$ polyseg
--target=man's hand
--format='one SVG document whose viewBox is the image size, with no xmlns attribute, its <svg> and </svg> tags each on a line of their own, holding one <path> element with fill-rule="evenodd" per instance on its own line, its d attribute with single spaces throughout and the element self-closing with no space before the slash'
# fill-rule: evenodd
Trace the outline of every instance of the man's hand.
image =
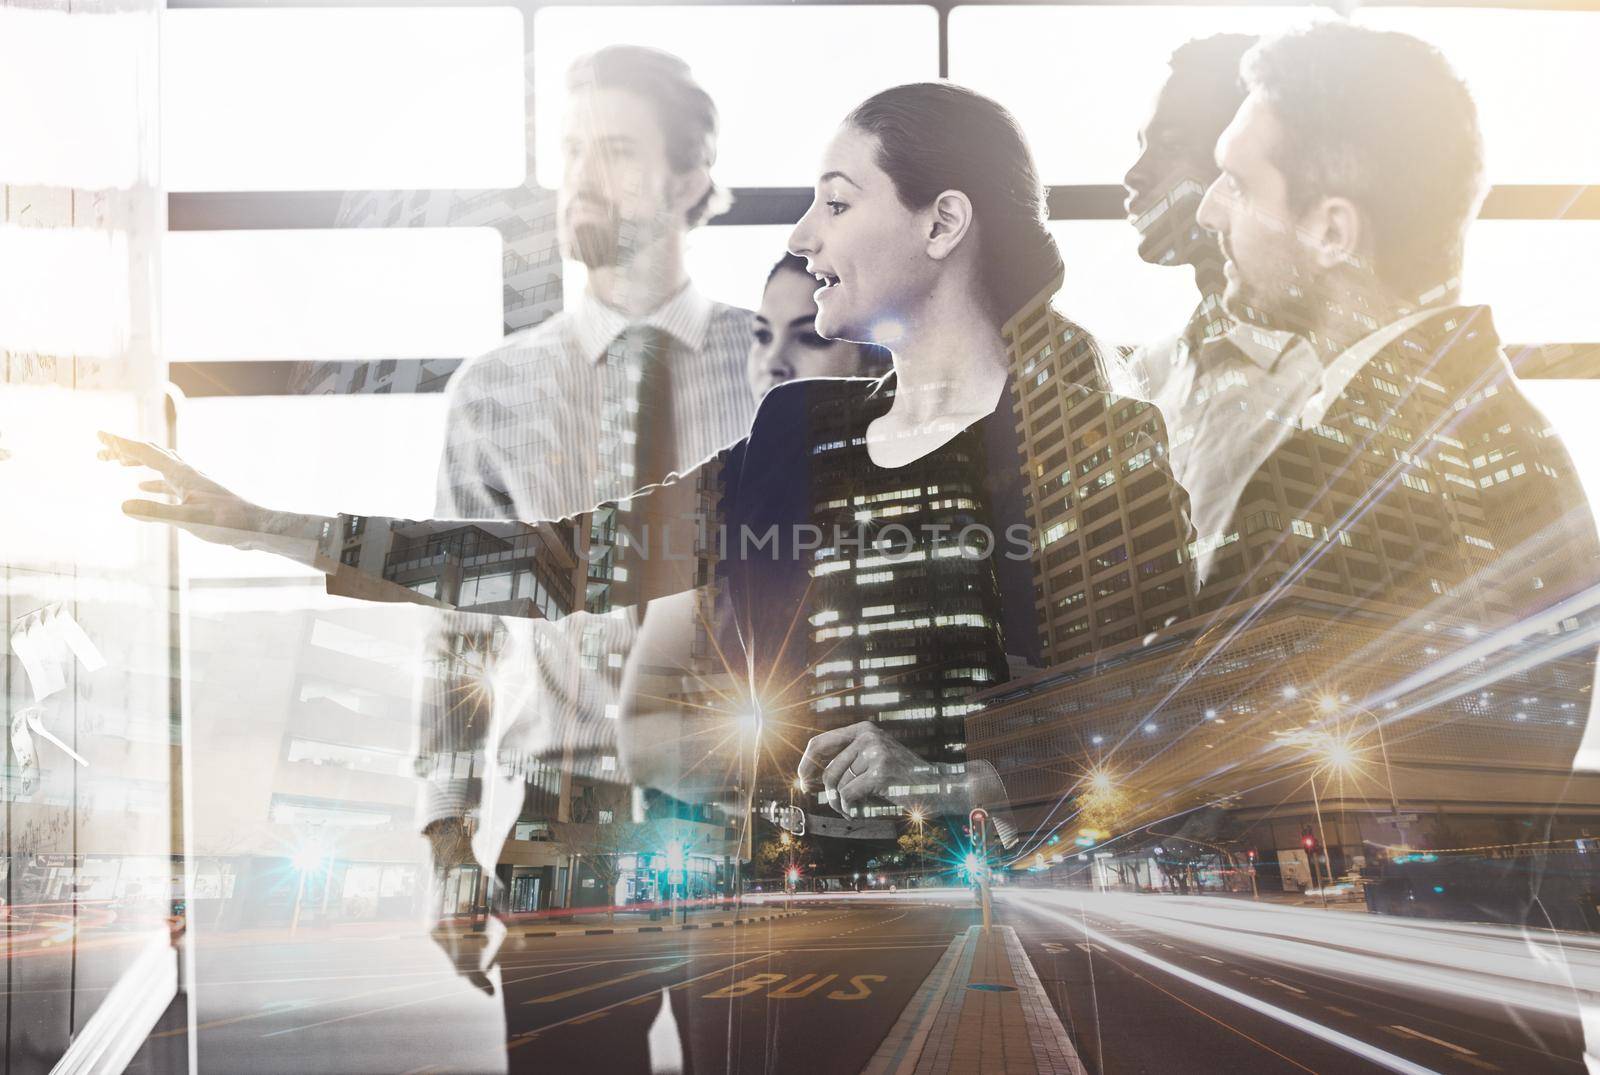
<svg viewBox="0 0 1600 1075">
<path fill-rule="evenodd" d="M 457 973 L 487 995 L 494 995 L 493 984 L 480 966 L 482 945 L 476 942 L 464 943 L 465 934 L 455 927 L 454 919 L 443 914 L 442 887 L 438 881 L 449 868 L 471 860 L 471 842 L 461 818 L 449 818 L 430 823 L 424 830 L 431 846 L 430 876 L 432 886 L 433 916 L 436 921 L 429 935 L 444 953 Z"/>
<path fill-rule="evenodd" d="M 808 787 L 820 782 L 826 799 L 844 816 L 853 816 L 871 797 L 890 799 L 890 788 L 941 782 L 937 766 L 920 758 L 870 721 L 862 721 L 848 727 L 821 733 L 810 740 L 798 767 L 799 782 Z"/>
<path fill-rule="evenodd" d="M 273 552 L 307 564 L 314 562 L 325 519 L 270 509 L 252 503 L 198 472 L 175 454 L 150 442 L 135 441 L 102 432 L 98 435 L 105 446 L 98 457 L 129 467 L 142 466 L 154 470 L 161 477 L 139 482 L 140 491 L 168 496 L 169 501 L 135 499 L 122 503 L 124 513 L 141 520 L 172 523 L 209 542 L 245 549 Z"/>
</svg>

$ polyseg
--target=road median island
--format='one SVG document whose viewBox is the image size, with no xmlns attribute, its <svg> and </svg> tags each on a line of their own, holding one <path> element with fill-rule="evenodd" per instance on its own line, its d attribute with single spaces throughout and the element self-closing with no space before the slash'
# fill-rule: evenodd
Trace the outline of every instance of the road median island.
<svg viewBox="0 0 1600 1075">
<path fill-rule="evenodd" d="M 1086 1070 L 1013 930 L 1010 926 L 995 926 L 987 932 L 975 924 L 955 938 L 906 1007 L 866 1067 L 863 1075 L 981 1075 L 988 1072 L 1029 1068 L 1054 1075 L 1086 1075 Z"/>
</svg>

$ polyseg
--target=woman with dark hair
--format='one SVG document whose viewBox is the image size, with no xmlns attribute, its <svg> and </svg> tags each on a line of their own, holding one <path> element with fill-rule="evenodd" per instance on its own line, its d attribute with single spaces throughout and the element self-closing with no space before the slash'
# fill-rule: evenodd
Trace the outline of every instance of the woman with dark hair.
<svg viewBox="0 0 1600 1075">
<path fill-rule="evenodd" d="M 1044 225 L 1044 194 L 1030 152 L 1013 118 L 999 104 L 957 85 L 926 83 L 893 87 L 866 100 L 847 117 L 822 155 L 813 203 L 791 234 L 790 247 L 822 285 L 815 292 L 819 336 L 889 349 L 894 368 L 882 377 L 795 379 L 767 391 L 749 435 L 696 470 L 603 510 L 647 541 L 617 541 L 616 590 L 638 609 L 650 602 L 624 678 L 624 759 L 629 777 L 691 798 L 750 788 L 762 754 L 799 780 L 845 815 L 891 814 L 910 801 L 944 814 L 1005 803 L 990 767 L 966 761 L 963 727 L 972 691 L 1007 678 L 1014 661 L 1039 664 L 1040 630 L 1034 604 L 1033 567 L 1048 522 L 1024 497 L 1011 366 L 1015 335 L 1048 329 L 1056 346 L 1088 358 L 1098 351 L 1083 331 L 1048 308 L 1062 273 L 1061 255 Z M 417 593 L 380 578 L 356 545 L 399 532 L 410 546 L 427 533 L 458 533 L 464 524 L 299 516 L 262 510 L 210 482 L 162 450 L 107 438 L 124 463 L 154 466 L 165 478 L 144 487 L 178 496 L 178 506 L 134 501 L 129 512 L 174 521 L 212 540 L 285 553 L 330 573 L 330 591 L 378 599 L 418 599 Z M 681 520 L 710 504 L 722 525 L 715 586 L 706 563 L 682 568 L 663 547 L 706 549 L 704 525 Z M 759 742 L 728 730 L 735 714 L 745 715 Z M 722 675 L 707 676 L 706 652 L 719 654 Z M 448 586 L 440 584 L 431 603 L 448 603 Z M 1057 510 L 1072 510 L 1071 496 L 1051 499 Z"/>
<path fill-rule="evenodd" d="M 825 338 L 816 332 L 815 280 L 807 270 L 804 259 L 787 252 L 769 272 L 752 328 L 752 341 L 747 360 L 747 376 L 753 396 L 759 401 L 772 387 L 785 381 L 815 377 L 879 376 L 889 368 L 890 356 L 884 348 Z"/>
<path fill-rule="evenodd" d="M 1028 317 L 1041 324 L 1064 267 L 1045 225 L 1043 193 L 1027 146 L 1011 115 L 993 101 L 954 85 L 927 82 L 885 90 L 851 111 L 823 154 L 813 204 L 792 232 L 790 246 L 823 285 L 815 292 L 819 335 L 889 348 L 894 369 L 882 379 L 801 380 L 768 392 L 749 437 L 726 454 L 723 470 L 723 531 L 742 543 L 719 563 L 721 624 L 734 619 L 738 635 L 719 642 L 726 665 L 739 671 L 750 711 L 764 717 L 763 752 L 786 763 L 786 745 L 799 754 L 797 787 L 818 791 L 844 815 L 890 814 L 909 801 L 947 814 L 1004 801 L 989 766 L 965 759 L 963 721 L 972 689 L 1007 678 L 1013 658 L 1039 663 L 1039 629 L 1033 605 L 1032 534 L 1027 524 L 1005 327 Z M 633 701 L 685 696 L 683 647 L 700 612 L 668 602 L 651 607 L 623 693 Z M 662 722 L 627 720 L 633 766 L 682 788 L 672 740 L 706 741 L 693 716 Z M 1051 313 L 1059 337 L 1097 353 L 1085 332 Z M 776 534 L 777 548 L 752 552 L 744 537 Z"/>
</svg>

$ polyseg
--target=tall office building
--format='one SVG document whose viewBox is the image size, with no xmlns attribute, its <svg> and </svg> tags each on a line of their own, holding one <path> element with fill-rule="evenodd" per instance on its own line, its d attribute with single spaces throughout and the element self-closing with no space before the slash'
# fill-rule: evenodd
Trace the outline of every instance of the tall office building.
<svg viewBox="0 0 1600 1075">
<path fill-rule="evenodd" d="M 1143 636 L 1196 611 L 1184 569 L 1185 521 L 1174 499 L 1174 485 L 1166 459 L 1166 438 L 1158 411 L 1148 403 L 1107 396 L 1092 338 L 1054 310 L 1046 293 L 1006 325 L 1004 336 L 1013 370 L 1014 408 L 1020 441 L 1028 521 L 1035 535 L 1035 607 L 1044 662 L 1057 664 Z"/>
<path fill-rule="evenodd" d="M 1008 672 L 994 555 L 979 555 L 984 538 L 973 530 L 964 549 L 961 535 L 967 527 L 985 526 L 1000 532 L 991 517 L 982 439 L 969 433 L 949 451 L 904 467 L 887 470 L 870 462 L 863 438 L 850 432 L 864 427 L 861 409 L 882 406 L 859 395 L 833 396 L 822 395 L 812 407 L 810 489 L 814 521 L 827 543 L 817 550 L 808 605 L 808 707 L 818 731 L 872 719 L 926 760 L 945 762 L 965 761 L 965 720 L 974 688 L 1005 679 Z M 912 530 L 934 533 L 940 531 L 927 548 L 908 549 Z"/>
<path fill-rule="evenodd" d="M 1241 422 L 1264 419 L 1284 424 L 1282 443 L 1246 484 L 1225 530 L 1198 534 L 1162 460 L 1186 433 L 1167 438 L 1151 408 L 1101 395 L 1086 344 L 1060 332 L 1055 314 L 1041 308 L 1021 317 L 1010 337 L 1034 525 L 1042 532 L 1035 574 L 1044 647 L 1052 668 L 986 691 L 968 722 L 970 753 L 995 763 L 1028 824 L 1052 826 L 1083 808 L 1130 826 L 1220 802 L 1229 804 L 1270 853 L 1292 854 L 1315 808 L 1310 789 L 1339 774 L 1328 841 L 1350 862 L 1371 841 L 1417 840 L 1426 821 L 1402 831 L 1377 816 L 1444 813 L 1476 820 L 1484 832 L 1540 812 L 1560 798 L 1589 706 L 1589 653 L 1559 641 L 1586 626 L 1570 617 L 1486 654 L 1473 647 L 1596 569 L 1593 563 L 1551 556 L 1560 514 L 1576 509 L 1565 456 L 1523 408 L 1501 408 L 1494 387 L 1439 344 L 1483 329 L 1447 319 L 1404 334 L 1358 371 L 1318 424 L 1302 428 L 1257 392 L 1224 401 Z M 1197 586 L 1197 560 L 1209 569 Z"/>
</svg>

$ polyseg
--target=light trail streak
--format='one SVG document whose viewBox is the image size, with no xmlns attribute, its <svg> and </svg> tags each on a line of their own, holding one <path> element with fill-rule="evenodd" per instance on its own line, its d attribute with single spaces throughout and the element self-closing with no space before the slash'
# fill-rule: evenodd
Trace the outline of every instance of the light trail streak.
<svg viewBox="0 0 1600 1075">
<path fill-rule="evenodd" d="M 1199 945 L 1273 963 L 1324 973 L 1342 981 L 1363 980 L 1389 986 L 1403 994 L 1414 992 L 1579 1018 L 1579 997 L 1600 990 L 1600 946 L 1575 947 L 1567 936 L 1544 938 L 1515 929 L 1388 919 L 1381 916 L 1329 914 L 1318 910 L 1166 897 L 1159 900 L 1115 894 L 1016 892 L 1005 897 L 1039 913 L 1062 918 L 1049 904 L 1060 904 L 1132 924 L 1189 946 Z M 1242 937 L 1250 940 L 1248 951 L 1239 948 Z"/>
<path fill-rule="evenodd" d="M 1221 653 L 1288 593 L 1288 588 L 1327 555 L 1333 544 L 1324 540 L 1307 551 L 1242 618 L 1228 625 L 1221 638 L 1181 675 L 1144 714 L 1133 720 L 1101 760 L 1109 760 Z M 1389 714 L 1389 724 L 1521 671 L 1581 650 L 1600 636 L 1599 628 L 1574 636 L 1570 634 L 1478 675 L 1475 685 L 1446 684 L 1426 699 L 1415 700 L 1405 710 Z M 1528 635 L 1579 612 L 1592 610 L 1600 601 L 1600 586 L 1556 604 L 1565 614 L 1552 617 L 1552 608 L 1501 629 L 1472 648 L 1487 654 L 1524 640 Z M 1433 685 L 1465 667 L 1470 660 L 1458 654 L 1424 668 L 1406 680 L 1365 701 L 1370 709 L 1410 691 Z M 1394 486 L 1404 468 L 1399 458 L 1331 528 L 1345 528 L 1370 513 L 1385 492 Z M 1465 412 L 1446 410 L 1412 443 L 1410 455 L 1422 455 L 1435 436 L 1464 421 Z M 1021 853 L 1034 853 L 1053 827 L 1055 817 L 1077 789 L 1075 784 L 1062 793 Z M 1155 753 L 1132 767 L 1128 775 L 1135 775 L 1163 754 L 1175 749 L 1204 723 L 1184 729 Z M 1507 373 L 1503 366 L 1491 363 L 1463 393 L 1465 399 Z M 1505 550 L 1496 561 L 1499 571 L 1509 571 L 1533 558 Z M 1432 356 L 1428 369 L 1437 364 L 1456 339 L 1473 324 L 1470 316 Z M 1212 780 L 1238 768 L 1240 763 L 1225 764 L 1203 778 Z M 1430 606 L 1408 621 L 1407 627 L 1425 616 L 1449 616 Z M 1258 565 L 1234 591 L 1234 597 L 1243 592 L 1261 569 Z M 1486 586 L 1494 580 L 1481 571 L 1466 583 Z M 1559 535 L 1541 533 L 1524 544 L 1547 543 Z M 1372 431 L 1360 447 L 1364 449 L 1379 432 Z M 1348 470 L 1360 453 L 1355 453 L 1340 472 Z M 1318 501 L 1325 499 L 1330 489 L 1325 486 Z M 1209 626 L 1199 635 L 1202 640 L 1210 630 Z M 1350 664 L 1361 656 L 1352 653 Z"/>
<path fill-rule="evenodd" d="M 1040 915 L 1058 920 L 1080 930 L 1086 938 L 1165 973 L 1359 1056 L 1389 1070 L 1409 1075 L 1437 1075 L 1434 1071 L 1376 1046 L 1178 966 L 1118 940 L 1065 914 L 1042 908 L 1034 908 Z"/>
</svg>

